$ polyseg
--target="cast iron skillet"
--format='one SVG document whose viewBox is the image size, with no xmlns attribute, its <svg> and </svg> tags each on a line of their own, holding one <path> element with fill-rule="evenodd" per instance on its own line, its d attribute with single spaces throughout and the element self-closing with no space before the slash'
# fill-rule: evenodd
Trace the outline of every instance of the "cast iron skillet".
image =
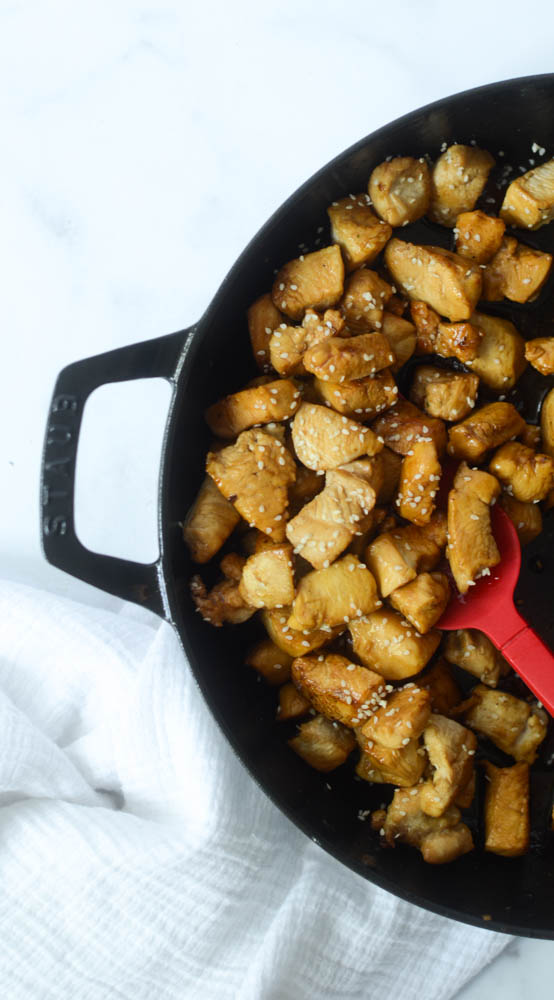
<svg viewBox="0 0 554 1000">
<path fill-rule="evenodd" d="M 529 855 L 511 861 L 477 850 L 446 867 L 425 866 L 418 852 L 409 848 L 383 849 L 368 824 L 357 820 L 358 809 L 376 808 L 392 790 L 354 780 L 349 763 L 327 776 L 313 771 L 286 746 L 287 732 L 275 724 L 276 695 L 243 664 L 244 652 L 258 626 L 214 629 L 194 613 L 187 587 L 193 568 L 182 540 L 180 523 L 201 482 L 208 437 L 202 410 L 223 394 L 238 389 L 254 374 L 245 317 L 250 302 L 271 287 L 275 267 L 300 253 L 299 244 L 310 249 L 329 243 L 326 206 L 346 193 L 364 191 L 372 168 L 389 155 L 437 156 L 443 143 L 474 141 L 497 157 L 496 180 L 500 179 L 504 163 L 529 168 L 533 141 L 546 148 L 544 160 L 554 155 L 554 73 L 494 84 L 449 97 L 406 116 L 368 136 L 320 170 L 275 213 L 240 256 L 199 323 L 186 330 L 77 362 L 64 369 L 58 378 L 49 414 L 42 469 L 42 537 L 45 556 L 52 564 L 108 592 L 151 609 L 174 625 L 193 673 L 215 717 L 242 762 L 275 804 L 314 841 L 357 873 L 398 896 L 450 918 L 515 934 L 554 938 L 554 836 L 547 831 L 552 798 L 552 742 L 545 747 L 532 777 L 533 843 Z M 82 410 L 91 391 L 105 383 L 155 376 L 168 378 L 174 388 L 162 449 L 158 511 L 160 559 L 152 565 L 137 564 L 86 550 L 75 535 L 73 512 L 75 461 Z M 530 622 L 554 648 L 554 623 L 550 595 L 554 574 L 551 523 L 543 535 L 525 551 L 518 596 Z M 487 306 L 487 310 L 509 315 L 527 337 L 553 333 L 550 307 L 551 285 L 532 306 Z M 523 378 L 513 398 L 534 422 L 549 380 L 530 374 Z M 449 246 L 450 232 L 428 223 L 418 223 L 399 235 Z M 553 250 L 554 224 L 519 236 L 537 248 Z M 479 817 L 483 787 L 470 820 L 478 846 L 482 839 Z M 485 193 L 491 213 L 497 209 L 503 193 L 493 183 Z M 510 761 L 492 748 L 493 759 Z"/>
</svg>

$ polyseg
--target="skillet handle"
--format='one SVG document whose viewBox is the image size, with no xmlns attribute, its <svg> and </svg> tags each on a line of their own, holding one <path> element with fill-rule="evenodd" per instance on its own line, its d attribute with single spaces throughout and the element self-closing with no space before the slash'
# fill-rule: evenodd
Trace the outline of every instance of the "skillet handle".
<svg viewBox="0 0 554 1000">
<path fill-rule="evenodd" d="M 76 458 L 83 411 L 87 399 L 94 390 L 104 384 L 145 378 L 164 377 L 174 384 L 185 344 L 194 327 L 186 330 L 118 349 L 73 363 L 63 369 L 57 379 L 48 415 L 41 471 L 41 538 L 44 555 L 51 564 L 72 575 L 117 597 L 137 603 L 163 617 L 169 617 L 160 563 L 143 564 L 93 552 L 85 547 L 77 537 L 74 524 L 74 505 Z"/>
</svg>

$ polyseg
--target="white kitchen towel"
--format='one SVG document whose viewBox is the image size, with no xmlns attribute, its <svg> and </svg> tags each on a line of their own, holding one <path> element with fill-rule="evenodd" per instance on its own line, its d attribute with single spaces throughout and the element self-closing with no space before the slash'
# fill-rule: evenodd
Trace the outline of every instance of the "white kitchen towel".
<svg viewBox="0 0 554 1000">
<path fill-rule="evenodd" d="M 390 996 L 398 1000 L 445 1000 L 509 943 L 508 937 L 449 921 L 402 902 L 347 870 L 301 834 L 260 791 L 232 753 L 202 700 L 171 627 L 131 608 L 117 615 L 25 587 L 0 581 L 0 995 L 8 1000 L 322 1000 L 370 1000 Z"/>
</svg>

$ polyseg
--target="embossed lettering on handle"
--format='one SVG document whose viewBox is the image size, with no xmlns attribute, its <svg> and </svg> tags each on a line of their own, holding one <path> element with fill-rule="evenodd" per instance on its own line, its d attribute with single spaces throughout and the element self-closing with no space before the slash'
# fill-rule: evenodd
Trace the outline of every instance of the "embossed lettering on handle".
<svg viewBox="0 0 554 1000">
<path fill-rule="evenodd" d="M 74 466 L 79 425 L 82 417 L 82 412 L 78 397 L 73 394 L 63 393 L 55 396 L 51 403 L 50 412 L 52 419 L 48 421 L 43 466 L 43 479 L 41 500 L 43 511 L 43 531 L 46 537 L 55 536 L 62 537 L 66 535 L 72 522 Z"/>
</svg>

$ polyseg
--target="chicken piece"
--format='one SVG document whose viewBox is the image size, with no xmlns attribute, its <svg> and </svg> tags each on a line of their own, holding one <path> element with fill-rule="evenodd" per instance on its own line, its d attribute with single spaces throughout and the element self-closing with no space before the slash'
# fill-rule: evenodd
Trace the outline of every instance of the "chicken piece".
<svg viewBox="0 0 554 1000">
<path fill-rule="evenodd" d="M 400 400 L 395 406 L 375 419 L 372 424 L 372 430 L 378 437 L 382 438 L 386 446 L 399 455 L 408 455 L 417 441 L 433 441 L 439 457 L 444 453 L 446 445 L 446 429 L 442 421 L 428 416 L 411 403 L 405 400 Z"/>
<path fill-rule="evenodd" d="M 362 479 L 372 487 L 376 495 L 382 489 L 384 481 L 384 468 L 383 453 L 381 452 L 371 458 L 359 458 L 334 470 L 327 474 L 331 482 L 335 480 L 337 473 L 348 473 Z"/>
<path fill-rule="evenodd" d="M 544 499 L 554 484 L 554 459 L 545 454 L 536 453 L 531 449 L 516 441 L 512 441 L 504 444 L 495 452 L 489 464 L 490 470 L 508 490 L 515 499 L 525 502 L 538 502 Z"/>
<path fill-rule="evenodd" d="M 456 244 L 456 252 L 461 256 L 471 259 L 479 264 L 487 264 L 494 256 L 500 248 L 506 227 L 504 222 L 500 219 L 486 214 L 479 210 L 462 213 L 457 217 L 455 230 Z"/>
<path fill-rule="evenodd" d="M 441 572 L 419 574 L 414 580 L 393 592 L 390 596 L 390 604 L 409 621 L 420 634 L 426 634 L 432 627 L 438 623 L 450 599 L 450 589 L 447 577 Z"/>
<path fill-rule="evenodd" d="M 327 309 L 323 316 L 313 310 L 307 310 L 300 326 L 288 326 L 283 323 L 276 328 L 270 338 L 269 345 L 269 354 L 272 365 L 278 373 L 284 376 L 291 375 L 306 375 L 306 370 L 303 363 L 303 357 L 305 352 L 316 345 L 334 336 L 341 336 L 345 325 L 341 314 L 335 310 Z"/>
<path fill-rule="evenodd" d="M 429 692 L 417 686 L 413 682 L 393 691 L 387 699 L 385 704 L 380 706 L 359 729 L 357 735 L 363 750 L 369 753 L 374 749 L 373 744 L 377 743 L 388 748 L 397 749 L 407 745 L 407 741 L 417 741 L 428 723 L 431 712 L 431 699 Z"/>
<path fill-rule="evenodd" d="M 375 505 L 375 492 L 371 485 L 356 475 L 339 469 L 327 474 L 325 488 L 288 523 L 286 531 L 287 537 L 294 547 L 295 554 L 301 555 L 318 571 L 330 565 L 351 542 L 355 534 L 365 529 L 367 516 Z"/>
<path fill-rule="evenodd" d="M 344 284 L 344 266 L 340 249 L 336 244 L 311 253 L 306 254 L 287 263 L 278 272 L 274 281 L 271 294 L 274 305 L 293 320 L 300 320 L 308 308 L 323 309 L 333 306 L 342 296 Z"/>
<path fill-rule="evenodd" d="M 395 846 L 398 841 L 419 849 L 425 862 L 433 864 L 449 863 L 474 848 L 470 830 L 461 820 L 461 815 L 458 808 L 451 806 L 439 817 L 431 817 L 422 811 L 421 805 L 422 785 L 417 787 L 397 789 L 389 806 L 382 826 L 385 842 L 390 846 Z"/>
<path fill-rule="evenodd" d="M 240 520 L 240 516 L 233 506 L 219 491 L 210 477 L 206 476 L 194 502 L 186 515 L 183 525 L 183 538 L 188 547 L 193 561 L 199 563 L 206 563 L 216 554 L 230 535 Z"/>
<path fill-rule="evenodd" d="M 520 303 L 524 303 L 536 298 L 548 278 L 552 264 L 552 256 L 519 243 L 514 237 L 504 237 L 500 248 L 483 272 L 483 298 L 488 301 L 498 301 L 504 298 Z"/>
<path fill-rule="evenodd" d="M 497 391 L 504 392 L 512 388 L 526 367 L 525 354 L 525 342 L 512 323 L 508 320 L 476 312 L 472 317 L 472 324 L 477 326 L 482 334 L 477 356 L 471 361 L 472 371 L 479 376 L 486 385 Z"/>
<path fill-rule="evenodd" d="M 522 761 L 510 767 L 500 768 L 485 760 L 486 777 L 485 810 L 485 850 L 506 857 L 516 857 L 527 853 L 529 849 L 530 833 L 529 798 L 529 764 Z"/>
<path fill-rule="evenodd" d="M 527 341 L 525 348 L 525 359 L 538 371 L 544 375 L 554 374 L 554 337 L 540 337 Z"/>
<path fill-rule="evenodd" d="M 251 607 L 260 608 L 264 607 L 273 608 L 291 604 L 295 594 L 292 555 L 292 546 L 284 544 L 253 555 L 246 561 L 239 587 L 239 591 L 245 603 Z"/>
<path fill-rule="evenodd" d="M 505 402 L 496 402 L 483 406 L 462 422 L 450 428 L 448 433 L 449 439 L 448 452 L 455 457 L 480 462 L 487 452 L 521 433 L 526 423 L 512 404 Z"/>
<path fill-rule="evenodd" d="M 408 299 L 397 294 L 393 294 L 387 304 L 387 311 L 389 314 L 393 314 L 398 317 L 403 317 L 408 307 Z"/>
<path fill-rule="evenodd" d="M 551 388 L 543 400 L 540 413 L 541 423 L 542 448 L 545 453 L 554 458 L 554 389 Z"/>
<path fill-rule="evenodd" d="M 296 471 L 296 477 L 295 481 L 289 488 L 289 502 L 292 514 L 297 514 L 301 509 L 322 491 L 324 484 L 324 479 L 314 471 L 298 464 Z"/>
<path fill-rule="evenodd" d="M 541 534 L 543 526 L 542 514 L 538 505 L 531 502 L 524 502 L 517 500 L 505 492 L 501 497 L 500 502 L 502 507 L 514 525 L 521 545 L 523 546 L 528 544 Z"/>
<path fill-rule="evenodd" d="M 386 504 L 391 502 L 395 496 L 398 486 L 402 461 L 402 457 L 394 451 L 385 446 L 379 454 L 380 461 L 383 477 L 383 483 L 377 491 L 377 499 L 378 503 Z"/>
<path fill-rule="evenodd" d="M 462 694 L 446 661 L 441 658 L 418 680 L 418 685 L 423 689 L 429 692 L 433 712 L 437 712 L 443 715 L 450 715 L 455 706 L 461 701 Z"/>
<path fill-rule="evenodd" d="M 468 260 L 440 247 L 413 244 L 392 238 L 385 248 L 385 263 L 395 282 L 410 299 L 424 301 L 439 313 L 453 322 L 470 319 L 481 295 L 482 279 L 480 267 Z"/>
<path fill-rule="evenodd" d="M 429 524 L 423 527 L 412 525 L 379 535 L 368 547 L 366 554 L 366 561 L 377 582 L 381 595 L 386 598 L 394 591 L 415 579 L 418 573 L 434 569 L 441 557 L 441 550 L 446 542 L 444 526 L 441 530 L 442 538 L 434 537 L 438 522 L 442 524 L 443 514 L 440 518 L 434 517 Z"/>
<path fill-rule="evenodd" d="M 277 542 L 284 541 L 288 504 L 287 487 L 295 480 L 296 468 L 293 458 L 284 446 L 274 437 L 259 430 L 250 430 L 242 433 L 234 444 L 223 449 L 219 453 L 209 452 L 207 458 L 207 471 L 218 488 L 250 525 L 269 535 Z"/>
<path fill-rule="evenodd" d="M 310 652 L 323 646 L 334 639 L 345 629 L 345 625 L 333 629 L 327 625 L 312 631 L 306 629 L 299 631 L 290 628 L 288 622 L 292 609 L 290 605 L 281 609 L 262 609 L 261 614 L 262 621 L 271 640 L 280 650 L 292 657 L 303 656 Z"/>
<path fill-rule="evenodd" d="M 331 338 L 311 348 L 305 353 L 303 361 L 306 371 L 316 375 L 319 380 L 339 383 L 365 377 L 390 366 L 396 360 L 387 339 L 383 334 L 375 332 L 363 334 L 348 338 Z"/>
<path fill-rule="evenodd" d="M 292 682 L 287 682 L 280 687 L 279 692 L 279 704 L 277 710 L 276 721 L 287 721 L 305 716 L 309 711 L 311 707 L 311 702 L 300 693 Z"/>
<path fill-rule="evenodd" d="M 479 378 L 471 373 L 457 373 L 445 370 L 429 365 L 421 365 L 416 368 L 410 392 L 410 399 L 430 416 L 449 421 L 460 420 L 466 417 L 474 408 L 479 386 Z"/>
<path fill-rule="evenodd" d="M 475 795 L 476 785 L 475 772 L 474 770 L 467 784 L 456 794 L 454 801 L 454 805 L 461 809 L 468 809 L 472 803 Z"/>
<path fill-rule="evenodd" d="M 446 660 L 465 670 L 478 678 L 484 684 L 490 687 L 495 688 L 501 678 L 511 671 L 508 663 L 485 634 L 475 629 L 461 629 L 448 632 L 445 637 L 444 654 Z"/>
<path fill-rule="evenodd" d="M 524 761 L 531 764 L 535 761 L 539 747 L 547 734 L 547 717 L 545 712 L 507 693 L 478 684 L 473 690 L 464 714 L 464 720 L 468 726 L 490 739 L 497 747 L 513 757 L 517 761 Z"/>
<path fill-rule="evenodd" d="M 289 680 L 291 675 L 291 666 L 293 658 L 277 646 L 269 638 L 260 641 L 251 649 L 246 658 L 246 664 L 254 669 L 272 686 L 281 685 Z"/>
<path fill-rule="evenodd" d="M 314 379 L 314 387 L 319 400 L 343 415 L 355 419 L 369 420 L 395 404 L 398 398 L 398 389 L 394 378 L 389 368 L 375 374 L 358 379 L 341 383 Z"/>
<path fill-rule="evenodd" d="M 247 314 L 249 332 L 254 358 L 259 369 L 265 370 L 269 365 L 269 344 L 273 332 L 281 322 L 281 313 L 275 308 L 270 294 L 266 293 L 257 299 L 250 307 Z"/>
<path fill-rule="evenodd" d="M 349 336 L 342 313 L 337 309 L 326 309 L 323 314 L 312 309 L 307 309 L 302 320 L 302 326 L 306 332 L 306 349 L 313 346 L 328 336 Z"/>
<path fill-rule="evenodd" d="M 297 630 L 318 628 L 325 624 L 332 627 L 355 618 L 360 618 L 381 606 L 374 578 L 365 565 L 352 555 L 346 555 L 331 566 L 310 572 L 300 581 L 293 604 L 293 610 L 288 622 L 291 628 Z"/>
<path fill-rule="evenodd" d="M 241 624 L 250 618 L 254 613 L 254 609 L 246 605 L 240 593 L 238 583 L 244 562 L 239 556 L 227 556 L 221 563 L 224 579 L 215 584 L 209 593 L 201 578 L 197 575 L 193 576 L 190 582 L 190 592 L 196 608 L 202 616 L 205 621 L 216 627 L 221 627 L 224 623 L 231 624 Z"/>
<path fill-rule="evenodd" d="M 282 421 L 292 416 L 301 404 L 301 392 L 292 380 L 280 379 L 253 388 L 249 388 L 230 395 L 208 408 L 205 414 L 206 421 L 214 434 L 221 438 L 228 439 L 234 438 L 243 431 L 255 425 Z"/>
<path fill-rule="evenodd" d="M 410 306 L 412 318 L 416 327 L 416 353 L 421 354 L 435 354 L 447 358 L 454 357 L 465 364 L 473 360 L 478 354 L 482 333 L 477 326 L 467 322 L 447 323 L 442 322 L 439 315 L 424 302 L 420 301 L 413 301 Z"/>
<path fill-rule="evenodd" d="M 383 315 L 381 331 L 387 339 L 393 351 L 395 358 L 395 363 L 391 366 L 395 372 L 408 361 L 415 351 L 417 339 L 416 330 L 414 324 L 391 312 L 385 311 Z"/>
<path fill-rule="evenodd" d="M 435 508 L 435 497 L 438 490 L 441 474 L 441 466 L 438 460 L 436 449 L 432 441 L 414 442 L 409 454 L 404 457 L 402 462 L 397 504 L 401 516 L 414 524 L 421 525 L 428 523 Z"/>
<path fill-rule="evenodd" d="M 383 531 L 383 526 L 388 516 L 385 507 L 375 507 L 370 513 L 368 517 L 364 519 L 364 531 L 358 534 L 356 534 L 348 547 L 347 552 L 363 560 L 365 550 L 373 538 L 381 528 Z"/>
<path fill-rule="evenodd" d="M 490 517 L 490 505 L 500 494 L 500 487 L 495 477 L 479 470 L 471 470 L 465 462 L 460 464 L 454 482 L 454 487 L 448 494 L 448 533 L 449 539 L 446 553 L 457 588 L 464 595 L 480 575 L 489 575 L 490 569 L 500 562 L 500 554 L 492 532 Z"/>
<path fill-rule="evenodd" d="M 368 189 L 376 211 L 391 227 L 403 226 L 420 218 L 428 211 L 431 195 L 431 183 L 429 169 L 425 160 L 408 157 L 398 157 L 383 162 L 374 169 L 370 177 Z"/>
<path fill-rule="evenodd" d="M 288 745 L 307 763 L 312 767 L 321 772 L 328 772 L 343 764 L 355 746 L 355 738 L 348 728 L 332 722 L 319 715 L 309 721 L 300 725 L 298 735 L 288 741 Z"/>
<path fill-rule="evenodd" d="M 370 207 L 370 200 L 366 194 L 344 198 L 334 203 L 327 209 L 331 225 L 331 234 L 333 241 L 339 245 L 342 251 L 347 272 L 374 261 L 392 234 L 390 225 L 378 218 Z"/>
<path fill-rule="evenodd" d="M 361 334 L 381 328 L 382 324 L 384 311 L 393 294 L 392 286 L 382 279 L 376 272 L 366 268 L 362 268 L 351 275 L 346 282 L 344 293 L 340 306 L 342 314 L 350 331 Z"/>
<path fill-rule="evenodd" d="M 431 186 L 432 190 L 429 216 L 431 220 L 444 226 L 454 226 L 460 214 L 472 211 L 486 184 L 490 171 L 496 162 L 490 153 L 473 146 L 453 144 L 439 157 L 434 166 L 431 177 Z"/>
<path fill-rule="evenodd" d="M 381 676 L 361 666 L 356 665 L 343 656 L 332 654 L 300 657 L 294 660 L 292 666 L 292 679 L 298 690 L 309 700 L 316 710 L 329 718 L 352 728 L 356 727 L 365 719 L 384 696 L 385 686 Z"/>
<path fill-rule="evenodd" d="M 373 746 L 371 750 L 361 752 L 359 761 L 356 767 L 356 775 L 369 782 L 391 784 L 403 787 L 412 787 L 421 777 L 425 767 L 425 756 L 419 745 L 417 740 L 406 738 L 406 742 L 398 749 L 394 749 L 368 741 Z"/>
<path fill-rule="evenodd" d="M 541 450 L 541 431 L 540 426 L 526 423 L 518 438 L 523 444 L 535 451 Z"/>
<path fill-rule="evenodd" d="M 422 636 L 413 630 L 400 614 L 385 607 L 366 616 L 364 620 L 354 620 L 350 622 L 349 627 L 352 638 L 354 652 L 364 665 L 378 673 L 387 680 L 394 681 L 413 676 L 421 671 L 435 651 L 440 640 L 440 633 L 433 630 Z"/>
<path fill-rule="evenodd" d="M 470 781 L 473 771 L 474 763 L 473 759 L 477 746 L 477 739 L 471 731 L 453 720 L 439 714 L 433 713 L 423 734 L 425 748 L 434 771 L 431 779 L 423 784 L 420 794 L 421 809 L 428 815 L 436 817 L 441 816 Z"/>
<path fill-rule="evenodd" d="M 538 166 L 518 177 L 510 184 L 506 191 L 500 214 L 507 225 L 527 229 L 537 229 L 554 219 L 554 158 Z"/>
<path fill-rule="evenodd" d="M 309 403 L 303 403 L 295 416 L 292 425 L 292 438 L 295 451 L 300 461 L 309 468 L 315 471 L 333 469 L 363 455 L 373 455 L 382 449 L 382 444 L 370 429 L 357 422 L 340 415 L 329 408 Z"/>
</svg>

